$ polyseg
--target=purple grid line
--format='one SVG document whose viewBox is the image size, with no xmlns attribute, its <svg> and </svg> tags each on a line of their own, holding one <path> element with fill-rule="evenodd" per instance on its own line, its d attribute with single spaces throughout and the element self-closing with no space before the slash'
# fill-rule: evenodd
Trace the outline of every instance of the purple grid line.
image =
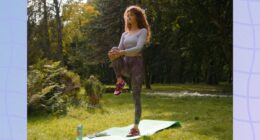
<svg viewBox="0 0 260 140">
<path fill-rule="evenodd" d="M 11 94 L 16 95 L 23 95 L 28 93 L 24 92 L 13 90 L 5 90 L 9 95 L 13 95 Z"/>
<path fill-rule="evenodd" d="M 239 6 L 243 6 L 243 4 L 241 5 L 240 1 L 247 2 L 247 9 L 243 10 L 244 11 L 238 10 L 235 11 L 237 15 L 241 14 L 244 15 L 248 14 L 249 18 L 248 22 L 245 17 L 243 18 L 237 18 L 242 20 L 238 22 L 235 18 L 232 25 L 240 25 L 250 27 L 248 31 L 251 30 L 252 32 L 250 37 L 246 36 L 244 41 L 250 41 L 246 39 L 254 39 L 247 43 L 252 43 L 251 45 L 243 46 L 239 45 L 239 42 L 233 42 L 233 49 L 238 49 L 245 50 L 244 53 L 251 56 L 252 57 L 251 61 L 252 62 L 248 61 L 248 64 L 250 64 L 249 69 L 248 71 L 236 69 L 234 67 L 233 74 L 238 73 L 244 74 L 248 76 L 246 85 L 244 84 L 246 87 L 245 95 L 241 95 L 239 94 L 244 93 L 238 89 L 243 88 L 235 84 L 234 88 L 240 93 L 233 93 L 233 97 L 237 97 L 243 99 L 245 99 L 247 106 L 246 104 L 247 109 L 246 111 L 248 115 L 248 120 L 246 119 L 239 119 L 240 115 L 234 116 L 233 115 L 233 119 L 235 123 L 236 124 L 232 126 L 243 125 L 242 126 L 235 128 L 234 127 L 235 137 L 233 138 L 239 139 L 243 139 L 247 138 L 247 140 L 251 139 L 255 140 L 260 138 L 256 136 L 256 132 L 258 132 L 257 128 L 254 127 L 254 124 L 258 124 L 260 123 L 259 119 L 255 120 L 252 120 L 252 115 L 254 112 L 254 108 L 252 108 L 256 106 L 250 106 L 250 101 L 256 100 L 260 100 L 260 95 L 258 96 L 250 96 L 250 90 L 254 90 L 252 86 L 250 88 L 250 84 L 253 82 L 252 79 L 253 76 L 260 75 L 260 72 L 253 72 L 253 71 L 255 67 L 260 67 L 255 63 L 256 61 L 256 52 L 260 50 L 260 49 L 256 47 L 256 38 L 258 37 L 256 33 L 260 32 L 259 31 L 255 29 L 260 26 L 260 23 L 254 23 L 254 21 L 257 21 L 256 18 L 257 15 L 254 13 L 254 19 L 253 17 L 252 10 L 256 11 L 257 10 L 258 10 L 254 4 L 253 10 L 252 8 L 251 10 L 250 3 L 253 2 L 260 2 L 260 0 L 235 0 L 236 5 L 239 10 Z M 241 69 L 245 64 L 245 60 L 247 59 L 244 59 L 244 63 L 237 63 Z M 243 57 L 236 57 L 236 61 L 243 61 Z M 235 100 L 236 107 L 241 107 L 244 105 L 239 104 Z M 236 28 L 238 34 L 243 34 L 243 32 L 239 32 L 240 28 Z M 240 122 L 245 123 L 245 125 L 244 125 L 238 123 L 236 122 Z M 245 127 L 247 123 L 250 127 Z M 234 77 L 234 79 L 238 78 L 240 77 Z M 238 81 L 241 83 L 239 85 L 241 85 L 242 81 Z M 252 132 L 252 138 L 251 136 L 250 138 L 251 134 Z M 239 108 L 235 108 L 238 109 L 239 111 Z"/>
<path fill-rule="evenodd" d="M 1 86 L 0 90 L 2 105 L 0 114 L 1 124 L 0 123 L 1 131 L 0 140 L 17 140 L 15 139 L 23 140 L 27 140 L 26 129 L 27 116 L 26 109 L 26 93 L 27 95 L 26 84 L 27 67 L 26 60 L 27 56 L 26 53 L 27 45 L 26 38 L 27 34 L 26 26 L 27 20 L 26 16 L 27 1 L 22 1 L 0 1 L 0 14 L 1 24 L 0 28 L 3 28 L 1 33 L 3 37 L 0 40 L 2 53 L 5 54 L 0 58 L 5 61 L 0 61 L 1 79 Z"/>
<path fill-rule="evenodd" d="M 241 122 L 250 123 L 250 122 L 255 123 L 260 123 L 260 121 L 253 121 L 240 119 L 233 117 L 233 120 Z"/>
<path fill-rule="evenodd" d="M 0 1 L 0 11 L 1 27 L 1 31 L 3 37 L 0 40 L 1 45 L 0 47 L 4 54 L 1 58 L 4 61 L 1 61 L 0 68 L 1 72 L 3 72 L 1 75 L 1 83 L 2 85 L 0 91 L 2 100 L 2 104 L 0 115 L 1 123 L 0 125 L 2 132 L 0 136 L 0 140 L 12 140 L 16 139 L 25 140 L 26 138 L 26 125 L 27 115 L 25 107 L 26 107 L 26 94 L 27 94 L 26 87 L 26 74 L 27 72 L 26 57 L 27 59 L 26 52 L 27 45 L 26 40 L 26 21 L 27 23 L 26 14 L 26 9 L 27 1 Z M 21 105 L 25 105 L 20 108 L 18 107 Z M 21 102 L 20 97 L 22 97 L 22 101 Z M 14 102 L 18 100 L 20 102 Z M 16 81 L 16 76 L 18 76 Z M 9 55 L 5 55 L 6 53 Z"/>
<path fill-rule="evenodd" d="M 244 1 L 255 2 L 260 2 L 260 0 L 242 0 L 240 1 Z"/>
<path fill-rule="evenodd" d="M 252 26 L 253 36 L 253 48 L 254 48 L 252 61 L 251 64 L 249 71 L 250 71 L 247 83 L 247 94 L 246 92 L 247 98 L 246 97 L 247 105 L 247 109 L 249 120 L 249 125 L 250 125 L 253 137 L 253 140 L 255 140 L 255 133 L 254 126 L 252 120 L 251 111 L 249 101 L 250 103 L 249 96 L 249 92 L 250 82 L 252 74 L 254 64 L 255 58 L 255 52 L 256 54 L 255 50 L 256 46 L 255 48 L 255 33 L 254 26 Z M 247 6 L 249 15 L 250 23 L 253 24 L 253 21 L 250 8 L 249 3 L 249 1 L 247 1 Z"/>
<path fill-rule="evenodd" d="M 22 72 L 21 71 L 23 72 L 26 71 L 27 73 L 27 68 L 17 66 L 13 66 L 9 65 L 10 66 L 0 66 L 0 69 L 8 69 L 12 68 L 14 70 L 18 72 Z"/>
<path fill-rule="evenodd" d="M 250 72 L 242 71 L 243 70 L 238 70 L 234 69 L 233 72 L 235 72 L 245 74 L 250 74 Z M 251 72 L 251 74 L 256 75 L 260 75 L 260 72 Z"/>
<path fill-rule="evenodd" d="M 260 99 L 260 96 L 246 96 L 238 94 L 233 94 L 233 96 L 246 99 L 247 98 L 252 99 L 250 100 Z"/>
<path fill-rule="evenodd" d="M 15 23 L 15 22 L 23 22 L 23 23 L 26 23 L 27 22 L 27 19 L 21 18 L 20 17 L 10 18 L 10 17 L 3 17 L 1 18 L 3 21 L 7 21 L 11 23 Z M 10 21 L 11 21 L 11 22 Z"/>
<path fill-rule="evenodd" d="M 27 116 L 22 116 L 15 114 L 8 114 L 10 115 L 9 118 L 13 118 L 24 119 L 22 120 L 27 119 Z M 5 118 L 7 118 L 7 116 L 3 116 L 7 114 L 0 114 L 0 117 Z"/>
<path fill-rule="evenodd" d="M 7 68 L 9 69 L 7 70 L 5 80 L 4 93 L 5 97 L 4 95 L 5 101 L 5 112 L 7 117 L 7 121 L 9 126 L 9 130 L 11 135 L 11 139 L 13 139 L 13 131 L 12 126 L 10 120 L 11 115 L 9 114 L 7 100 L 8 96 L 7 98 L 7 83 L 9 82 L 7 82 L 9 75 L 9 71 L 10 73 L 11 68 Z M 13 48 L 14 46 L 12 45 L 14 44 L 10 45 L 11 49 L 10 54 L 9 63 L 10 65 L 13 61 Z M 11 28 L 10 33 L 11 31 L 11 35 L 13 34 L 12 26 L 11 25 L 13 24 L 10 24 Z M 10 41 L 12 42 L 13 38 L 11 36 Z"/>
<path fill-rule="evenodd" d="M 238 21 L 235 21 L 232 23 L 237 24 L 247 26 L 260 26 L 260 22 L 259 24 L 251 23 L 246 23 Z"/>
<path fill-rule="evenodd" d="M 260 48 L 254 48 L 256 49 L 252 48 L 244 47 L 238 45 L 234 45 L 233 44 L 234 48 L 239 49 L 253 51 L 260 51 Z"/>
</svg>

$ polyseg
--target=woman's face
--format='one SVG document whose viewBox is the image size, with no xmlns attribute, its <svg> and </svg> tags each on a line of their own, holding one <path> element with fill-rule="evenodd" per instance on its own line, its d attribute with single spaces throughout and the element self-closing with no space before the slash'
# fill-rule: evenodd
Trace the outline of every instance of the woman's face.
<svg viewBox="0 0 260 140">
<path fill-rule="evenodd" d="M 127 11 L 127 22 L 131 24 L 135 24 L 136 22 L 136 17 L 134 13 L 133 15 L 133 13 L 129 11 L 128 13 Z"/>
</svg>

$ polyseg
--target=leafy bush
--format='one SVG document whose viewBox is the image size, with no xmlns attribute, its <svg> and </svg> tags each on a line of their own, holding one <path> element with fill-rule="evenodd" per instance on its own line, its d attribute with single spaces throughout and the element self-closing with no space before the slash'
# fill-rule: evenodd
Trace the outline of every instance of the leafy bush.
<svg viewBox="0 0 260 140">
<path fill-rule="evenodd" d="M 100 100 L 105 89 L 104 86 L 95 76 L 91 75 L 88 79 L 84 81 L 84 85 L 83 83 L 85 89 L 85 93 L 89 98 L 89 106 L 94 106 L 94 107 L 98 105 L 99 105 Z"/>
<path fill-rule="evenodd" d="M 65 114 L 67 110 L 67 104 L 72 103 L 77 104 L 77 94 L 80 88 L 80 78 L 77 74 L 67 70 L 66 68 L 61 66 L 59 61 L 55 62 L 45 59 L 44 59 L 33 65 L 29 66 L 28 75 L 28 113 L 46 113 L 61 114 Z"/>
</svg>

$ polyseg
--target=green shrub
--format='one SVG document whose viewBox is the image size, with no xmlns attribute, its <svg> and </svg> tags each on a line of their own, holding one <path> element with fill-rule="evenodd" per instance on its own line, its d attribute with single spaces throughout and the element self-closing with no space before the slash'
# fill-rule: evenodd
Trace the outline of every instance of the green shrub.
<svg viewBox="0 0 260 140">
<path fill-rule="evenodd" d="M 67 110 L 67 104 L 76 104 L 78 103 L 77 99 L 77 95 L 80 89 L 80 78 L 77 74 L 67 70 L 66 68 L 61 66 L 59 61 L 55 62 L 45 59 L 44 59 L 35 64 L 30 66 L 28 72 L 28 113 L 43 113 L 62 114 L 66 114 Z"/>
<path fill-rule="evenodd" d="M 102 96 L 102 92 L 103 94 L 105 89 L 104 85 L 94 76 L 92 75 L 86 80 L 85 80 L 83 85 L 85 89 L 85 93 L 89 98 L 89 106 L 98 106 L 101 98 Z"/>
</svg>

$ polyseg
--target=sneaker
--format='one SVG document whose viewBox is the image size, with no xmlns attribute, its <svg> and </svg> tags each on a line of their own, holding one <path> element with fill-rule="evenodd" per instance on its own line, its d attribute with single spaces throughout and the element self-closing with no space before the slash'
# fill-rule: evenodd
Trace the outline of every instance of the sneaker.
<svg viewBox="0 0 260 140">
<path fill-rule="evenodd" d="M 127 137 L 131 137 L 140 135 L 140 132 L 138 128 L 132 128 L 127 136 Z"/>
<path fill-rule="evenodd" d="M 123 88 L 125 84 L 125 81 L 123 81 L 117 84 L 116 85 L 115 92 L 114 90 L 114 95 L 118 95 L 122 93 Z"/>
</svg>

